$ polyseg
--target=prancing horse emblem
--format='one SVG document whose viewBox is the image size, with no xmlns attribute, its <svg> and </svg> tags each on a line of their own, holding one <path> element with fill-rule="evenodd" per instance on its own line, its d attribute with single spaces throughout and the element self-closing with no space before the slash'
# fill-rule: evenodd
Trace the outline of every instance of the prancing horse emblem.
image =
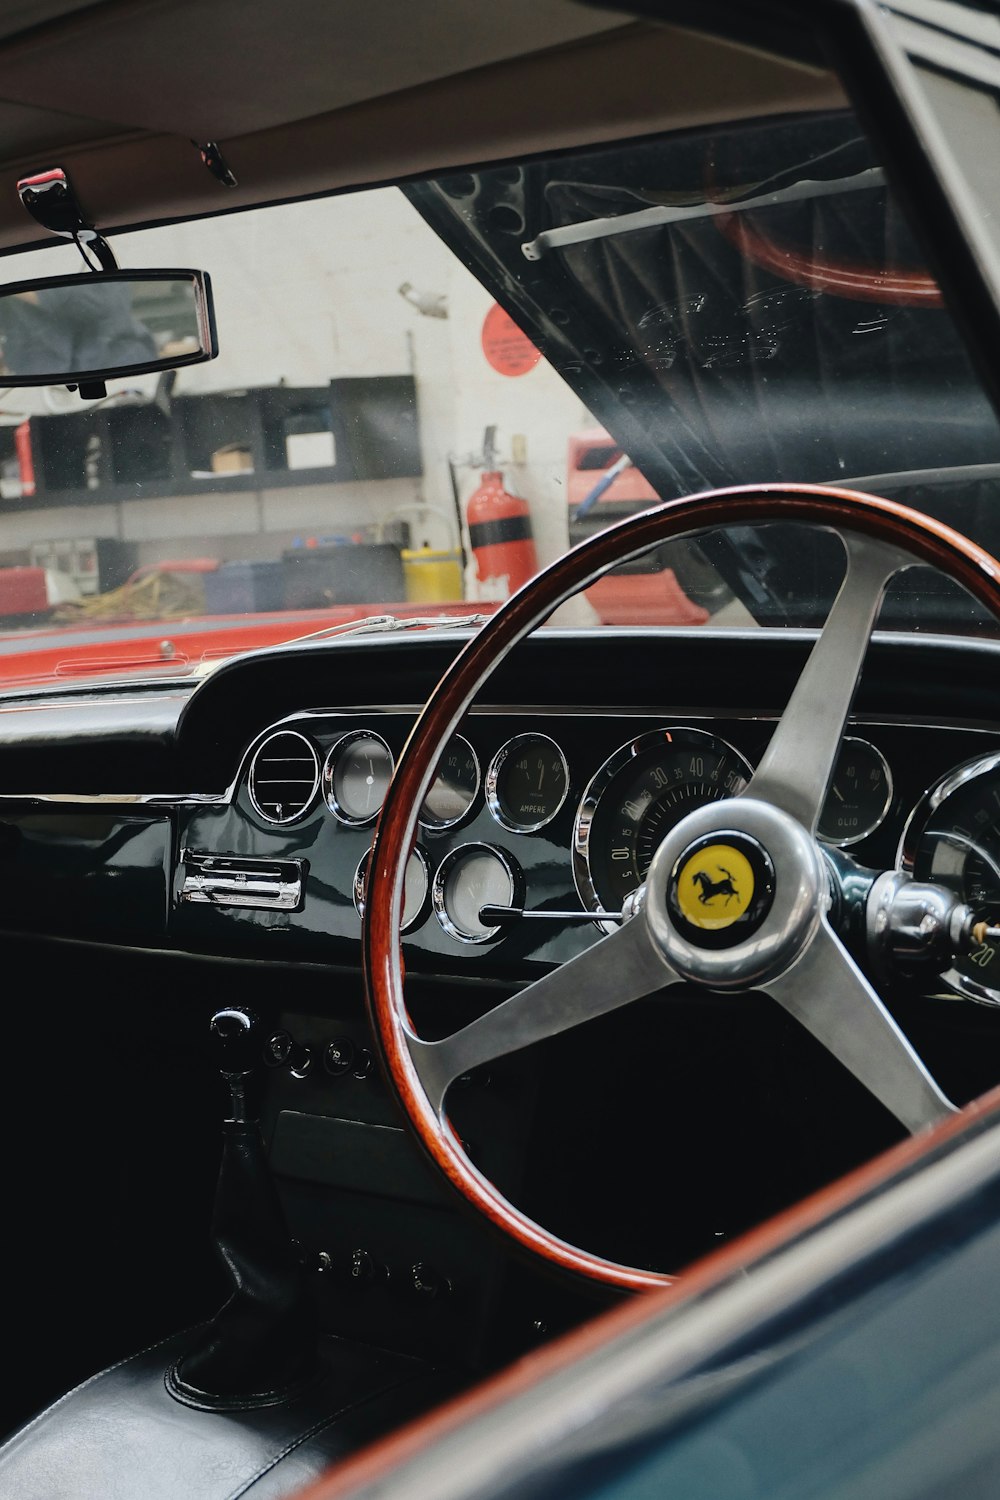
<svg viewBox="0 0 1000 1500">
<path fill-rule="evenodd" d="M 724 897 L 726 903 L 739 895 L 732 873 L 719 864 L 717 868 L 721 871 L 723 878 L 713 881 L 706 871 L 700 870 L 693 872 L 691 878 L 699 887 L 698 901 L 703 905 L 707 905 L 717 897 Z"/>
</svg>

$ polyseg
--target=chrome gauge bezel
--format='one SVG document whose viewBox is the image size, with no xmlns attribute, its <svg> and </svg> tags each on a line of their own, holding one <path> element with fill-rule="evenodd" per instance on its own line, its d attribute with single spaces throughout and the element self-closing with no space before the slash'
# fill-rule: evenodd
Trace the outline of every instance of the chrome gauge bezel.
<svg viewBox="0 0 1000 1500">
<path fill-rule="evenodd" d="M 503 849 L 493 844 L 475 840 L 454 847 L 447 853 L 436 871 L 431 887 L 431 904 L 438 922 L 448 936 L 464 945 L 478 945 L 496 940 L 505 933 L 501 925 L 486 929 L 480 934 L 469 934 L 455 924 L 447 910 L 446 901 L 446 888 L 449 876 L 456 865 L 471 854 L 486 853 L 496 858 L 506 871 L 510 880 L 513 906 L 522 905 L 525 885 L 523 873 L 517 861 Z"/>
<path fill-rule="evenodd" d="M 430 818 L 424 816 L 427 800 L 433 789 L 434 781 L 423 801 L 418 819 L 420 826 L 432 834 L 458 826 L 470 815 L 475 805 L 482 783 L 482 772 L 479 757 L 471 744 L 466 737 L 460 734 L 450 736 L 442 752 L 441 759 L 452 744 L 457 742 L 465 746 L 472 760 L 476 775 L 475 785 L 468 802 L 463 810 L 450 820 L 441 820 L 432 814 Z M 438 776 L 435 768 L 435 782 Z"/>
<path fill-rule="evenodd" d="M 877 817 L 860 831 L 845 839 L 835 839 L 828 838 L 817 831 L 816 837 L 820 843 L 828 847 L 842 849 L 850 848 L 861 842 L 877 830 L 885 820 L 892 806 L 894 795 L 894 783 L 890 766 L 883 752 L 869 740 L 859 736 L 845 735 L 841 740 L 838 750 L 838 759 L 845 745 L 851 744 L 863 746 L 879 760 L 884 770 L 886 793 L 883 805 Z M 826 795 L 829 799 L 830 793 L 829 789 Z"/>
<path fill-rule="evenodd" d="M 668 724 L 645 732 L 622 745 L 608 757 L 591 779 L 581 797 L 574 820 L 572 850 L 573 875 L 578 895 L 585 908 L 598 914 L 608 910 L 602 904 L 594 882 L 591 863 L 592 852 L 591 833 L 594 817 L 602 799 L 617 777 L 629 764 L 660 743 L 667 734 L 685 734 L 704 741 L 711 741 L 730 754 L 746 768 L 747 782 L 752 778 L 753 768 L 742 753 L 728 741 L 717 735 L 689 724 Z M 615 913 L 616 920 L 601 921 L 598 915 L 597 924 L 604 932 L 613 932 L 619 924 Z"/>
<path fill-rule="evenodd" d="M 909 875 L 913 875 L 918 847 L 931 817 L 947 801 L 970 783 L 1000 769 L 1000 751 L 984 756 L 974 757 L 946 774 L 925 791 L 907 818 L 896 852 L 896 868 Z M 952 968 L 940 974 L 941 982 L 957 995 L 994 1008 L 1000 1007 L 1000 989 L 994 989 Z"/>
<path fill-rule="evenodd" d="M 283 827 L 293 824 L 306 816 L 313 806 L 321 782 L 320 758 L 315 746 L 307 736 L 295 729 L 272 725 L 262 736 L 250 755 L 246 778 L 247 796 L 254 811 L 261 820 L 272 827 Z M 289 736 L 303 742 L 315 767 L 310 791 L 303 804 L 287 817 L 274 817 L 260 806 L 254 787 L 254 778 L 257 761 L 261 752 L 269 741 L 279 736 Z"/>
<path fill-rule="evenodd" d="M 508 739 L 493 756 L 488 767 L 484 784 L 486 805 L 491 815 L 500 826 L 509 831 L 517 833 L 533 833 L 549 825 L 563 808 L 569 795 L 570 787 L 569 769 L 565 754 L 559 744 L 547 734 L 530 731 L 515 735 Z M 499 798 L 498 789 L 502 770 L 507 761 L 524 746 L 532 743 L 542 743 L 554 750 L 561 764 L 564 776 L 564 789 L 557 805 L 547 816 L 531 823 L 514 821 L 504 813 Z"/>
<path fill-rule="evenodd" d="M 431 880 L 429 859 L 420 845 L 416 844 L 411 851 L 408 860 L 416 858 L 421 865 L 424 877 L 424 892 L 417 912 L 407 921 L 401 924 L 400 931 L 404 934 L 412 931 L 426 920 L 430 907 Z M 365 905 L 365 882 L 373 846 L 369 846 L 359 862 L 355 872 L 352 888 L 354 905 L 359 917 L 363 920 Z"/>
<path fill-rule="evenodd" d="M 360 740 L 376 741 L 384 750 L 388 758 L 390 780 L 394 770 L 394 757 L 385 739 L 374 731 L 364 728 L 348 731 L 331 746 L 324 760 L 321 781 L 324 800 L 329 811 L 343 825 L 351 827 L 364 827 L 376 822 L 382 803 L 370 814 L 360 818 L 346 811 L 339 802 L 334 791 L 334 776 L 337 764 L 349 746 Z"/>
</svg>

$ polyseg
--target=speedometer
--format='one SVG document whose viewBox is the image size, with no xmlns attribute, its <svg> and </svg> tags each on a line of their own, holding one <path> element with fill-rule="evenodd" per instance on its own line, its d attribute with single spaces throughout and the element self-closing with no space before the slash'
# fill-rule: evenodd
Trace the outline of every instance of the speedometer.
<svg viewBox="0 0 1000 1500">
<path fill-rule="evenodd" d="M 574 836 L 574 873 L 581 898 L 591 910 L 620 911 L 626 898 L 643 883 L 657 848 L 672 827 L 697 806 L 742 792 L 752 773 L 750 765 L 731 745 L 710 733 L 683 727 L 654 730 L 621 747 L 607 760 L 588 785 L 577 813 Z"/>
<path fill-rule="evenodd" d="M 911 818 L 903 838 L 902 865 L 912 870 L 913 878 L 943 885 L 958 894 L 972 909 L 976 917 L 994 925 L 1000 920 L 1000 756 L 993 755 L 970 762 L 956 770 L 928 793 Z M 991 941 L 978 944 L 971 952 L 956 958 L 953 967 L 942 977 L 954 990 L 980 1002 L 1000 1006 L 1000 944 Z"/>
</svg>

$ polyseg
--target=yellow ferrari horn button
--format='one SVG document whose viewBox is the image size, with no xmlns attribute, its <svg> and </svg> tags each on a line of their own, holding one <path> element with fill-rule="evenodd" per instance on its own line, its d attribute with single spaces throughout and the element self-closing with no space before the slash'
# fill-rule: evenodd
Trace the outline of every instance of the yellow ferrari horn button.
<svg viewBox="0 0 1000 1500">
<path fill-rule="evenodd" d="M 716 843 L 698 848 L 683 864 L 677 876 L 676 903 L 682 916 L 693 926 L 703 931 L 717 931 L 729 927 L 745 914 L 753 901 L 756 883 L 753 867 L 744 853 L 729 843 Z"/>
</svg>

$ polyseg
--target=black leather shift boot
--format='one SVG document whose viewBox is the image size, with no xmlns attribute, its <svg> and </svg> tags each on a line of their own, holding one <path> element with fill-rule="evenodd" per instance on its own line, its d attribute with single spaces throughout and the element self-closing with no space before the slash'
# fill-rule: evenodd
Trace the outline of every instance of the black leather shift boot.
<svg viewBox="0 0 1000 1500">
<path fill-rule="evenodd" d="M 183 1403 L 210 1409 L 235 1409 L 276 1404 L 300 1392 L 318 1373 L 315 1322 L 303 1272 L 291 1244 L 256 1122 L 228 1120 L 223 1124 L 223 1150 L 213 1215 L 212 1236 L 234 1288 L 230 1298 L 205 1328 L 196 1346 L 173 1365 L 167 1375 L 167 1389 Z"/>
</svg>

